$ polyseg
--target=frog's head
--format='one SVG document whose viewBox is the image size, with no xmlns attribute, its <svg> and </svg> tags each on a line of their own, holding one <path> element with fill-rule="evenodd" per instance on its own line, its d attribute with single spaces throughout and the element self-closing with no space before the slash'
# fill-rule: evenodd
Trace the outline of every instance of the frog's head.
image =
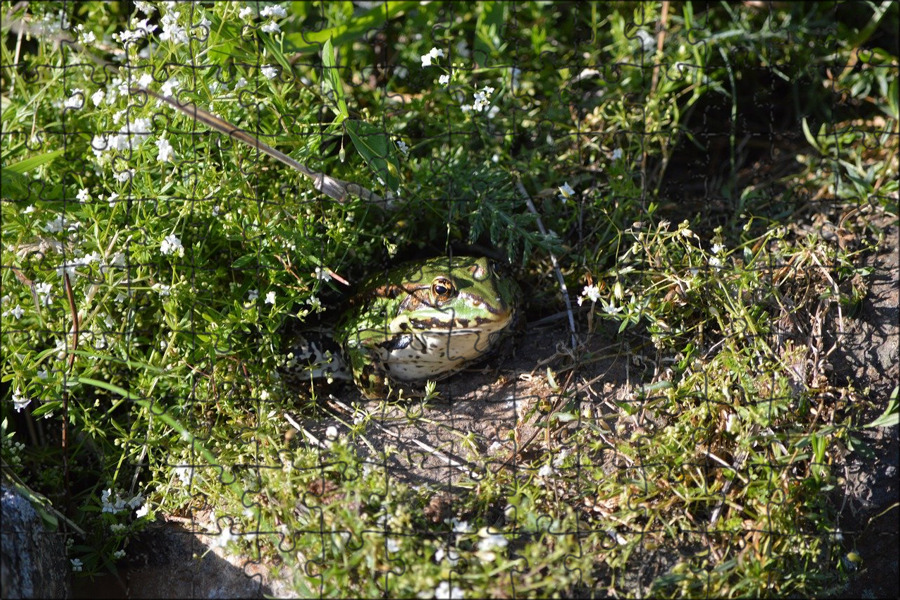
<svg viewBox="0 0 900 600">
<path fill-rule="evenodd" d="M 391 325 L 391 330 L 399 332 L 443 332 L 451 335 L 479 333 L 483 335 L 501 331 L 511 324 L 514 318 L 517 306 L 518 287 L 512 278 L 505 277 L 498 273 L 492 261 L 486 258 L 464 257 L 439 257 L 418 265 L 415 272 L 408 272 L 404 286 L 406 294 Z"/>
</svg>

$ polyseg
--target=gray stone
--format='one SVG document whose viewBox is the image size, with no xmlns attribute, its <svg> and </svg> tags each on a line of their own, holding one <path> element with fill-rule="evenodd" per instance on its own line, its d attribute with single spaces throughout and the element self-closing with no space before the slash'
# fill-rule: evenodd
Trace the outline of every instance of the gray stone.
<svg viewBox="0 0 900 600">
<path fill-rule="evenodd" d="M 27 499 L 15 489 L 4 482 L 0 487 L 0 516 L 2 520 L 0 527 L 0 586 L 4 598 L 68 598 L 69 571 L 63 535 L 49 529 Z"/>
</svg>

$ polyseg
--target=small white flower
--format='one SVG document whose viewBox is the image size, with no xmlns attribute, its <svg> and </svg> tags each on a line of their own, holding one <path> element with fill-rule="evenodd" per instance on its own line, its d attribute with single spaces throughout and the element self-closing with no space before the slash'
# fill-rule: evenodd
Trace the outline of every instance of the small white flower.
<svg viewBox="0 0 900 600">
<path fill-rule="evenodd" d="M 234 91 L 235 91 L 239 90 L 248 85 L 248 80 L 244 77 L 240 77 L 234 85 Z"/>
<path fill-rule="evenodd" d="M 435 590 L 434 595 L 435 600 L 460 600 L 465 597 L 462 589 L 456 586 L 452 586 L 448 581 L 441 581 Z"/>
<path fill-rule="evenodd" d="M 421 61 L 423 67 L 431 66 L 434 59 L 444 57 L 444 53 L 442 49 L 434 47 L 426 54 L 421 56 Z"/>
<path fill-rule="evenodd" d="M 389 553 L 395 553 L 400 550 L 400 546 L 399 542 L 395 539 L 389 538 L 386 543 L 387 549 Z"/>
<path fill-rule="evenodd" d="M 87 202 L 90 198 L 88 190 L 83 188 L 77 192 L 76 199 L 81 203 Z"/>
<path fill-rule="evenodd" d="M 623 154 L 623 152 L 621 148 L 615 148 L 612 153 L 611 156 L 612 160 L 617 160 L 622 158 Z"/>
<path fill-rule="evenodd" d="M 560 191 L 559 199 L 564 203 L 573 198 L 576 192 L 567 182 L 565 184 L 557 189 Z"/>
<path fill-rule="evenodd" d="M 171 162 L 174 155 L 174 151 L 172 146 L 168 140 L 164 138 L 161 138 L 155 142 L 158 149 L 158 154 L 157 158 L 158 162 Z"/>
<path fill-rule="evenodd" d="M 489 97 L 494 91 L 494 87 L 486 86 L 480 91 L 476 91 L 474 94 L 475 101 L 472 108 L 477 112 L 482 112 L 490 105 Z"/>
<path fill-rule="evenodd" d="M 248 17 L 252 16 L 253 12 L 252 8 L 248 6 L 246 6 L 240 10 L 238 15 L 240 19 L 244 20 Z"/>
<path fill-rule="evenodd" d="M 250 301 L 254 301 L 258 299 L 259 295 L 259 293 L 257 289 L 253 289 L 248 291 L 248 300 Z"/>
<path fill-rule="evenodd" d="M 616 306 L 611 302 L 601 302 L 601 305 L 605 313 L 612 315 L 618 314 L 625 309 L 621 306 Z"/>
<path fill-rule="evenodd" d="M 52 284 L 44 282 L 36 285 L 36 291 L 39 296 L 40 302 L 44 305 L 49 305 L 51 297 Z"/>
<path fill-rule="evenodd" d="M 119 523 L 114 523 L 110 525 L 110 527 L 111 532 L 118 533 L 124 532 L 126 528 L 125 524 Z"/>
<path fill-rule="evenodd" d="M 83 104 L 83 99 L 84 91 L 79 88 L 74 88 L 72 92 L 71 96 L 65 100 L 64 104 L 65 108 L 78 109 L 82 108 Z"/>
<path fill-rule="evenodd" d="M 507 546 L 508 541 L 503 535 L 489 533 L 486 529 L 482 529 L 479 534 L 482 538 L 478 543 L 477 548 L 477 552 L 480 558 L 486 562 L 492 562 L 496 560 L 497 554 L 493 551 L 502 549 Z"/>
<path fill-rule="evenodd" d="M 168 96 L 174 96 L 176 92 L 180 87 L 180 83 L 178 79 L 174 77 L 170 77 L 169 79 L 160 86 L 160 90 L 163 95 Z"/>
<path fill-rule="evenodd" d="M 287 16 L 287 12 L 282 6 L 276 5 L 270 5 L 262 8 L 260 12 L 260 16 L 265 17 L 283 18 Z"/>
<path fill-rule="evenodd" d="M 9 310 L 6 314 L 12 315 L 15 319 L 19 320 L 23 316 L 25 312 L 18 303 L 14 308 Z"/>
<path fill-rule="evenodd" d="M 108 196 L 107 199 L 108 204 L 110 207 L 114 207 L 119 196 L 119 194 L 115 192 L 114 192 Z"/>
<path fill-rule="evenodd" d="M 70 560 L 72 567 L 73 572 L 81 572 L 83 567 L 83 564 L 81 560 L 77 558 L 73 559 L 70 559 Z"/>
<path fill-rule="evenodd" d="M 722 244 L 717 243 L 712 246 L 711 250 L 713 254 L 717 254 L 717 255 L 723 252 L 725 248 Z"/>
<path fill-rule="evenodd" d="M 338 436 L 338 431 L 336 427 L 334 426 L 328 426 L 325 433 L 326 438 L 330 439 L 332 440 L 337 438 Z"/>
<path fill-rule="evenodd" d="M 105 98 L 106 94 L 104 90 L 98 90 L 91 95 L 91 101 L 95 107 L 99 106 Z"/>
<path fill-rule="evenodd" d="M 275 301 L 276 295 L 274 291 L 269 291 L 271 292 L 268 292 L 265 299 L 265 303 L 274 305 Z"/>
<path fill-rule="evenodd" d="M 280 26 L 275 21 L 270 21 L 262 25 L 261 29 L 263 32 L 271 34 L 281 32 Z"/>
<path fill-rule="evenodd" d="M 34 212 L 36 210 L 34 205 L 30 205 L 24 209 L 23 212 L 25 214 L 30 214 Z"/>
<path fill-rule="evenodd" d="M 408 155 L 409 149 L 408 145 L 402 140 L 397 140 L 397 142 L 396 143 L 399 149 L 405 156 Z"/>
<path fill-rule="evenodd" d="M 581 305 L 585 299 L 589 299 L 593 303 L 600 299 L 600 294 L 598 286 L 594 285 L 584 286 L 582 293 L 578 299 L 578 304 Z"/>
<path fill-rule="evenodd" d="M 130 180 L 135 173 L 135 169 L 128 169 L 114 174 L 114 179 L 120 183 L 125 183 Z"/>
<path fill-rule="evenodd" d="M 13 394 L 13 399 L 14 407 L 17 412 L 20 412 L 30 404 L 31 399 L 26 397 L 22 395 L 18 387 Z"/>
<path fill-rule="evenodd" d="M 552 466 L 548 464 L 545 464 L 538 470 L 537 475 L 540 478 L 545 479 L 550 477 L 554 474 L 554 470 Z"/>
<path fill-rule="evenodd" d="M 270 65 L 266 65 L 261 68 L 262 74 L 268 79 L 274 79 L 278 76 L 279 70 L 274 66 Z"/>
<path fill-rule="evenodd" d="M 149 73 L 144 73 L 139 77 L 138 81 L 138 85 L 145 88 L 149 87 L 154 81 L 153 76 Z"/>
<path fill-rule="evenodd" d="M 142 0 L 135 0 L 135 6 L 136 10 L 148 16 L 150 16 L 156 12 L 156 7 L 149 2 Z"/>
<path fill-rule="evenodd" d="M 723 263 L 723 261 L 718 257 L 713 256 L 715 257 L 710 257 L 708 261 L 710 265 L 710 266 L 718 268 L 722 267 Z"/>
<path fill-rule="evenodd" d="M 435 553 L 435 560 L 439 563 L 446 559 L 448 563 L 452 566 L 456 566 L 459 561 L 460 555 L 453 547 L 448 550 L 446 552 L 442 546 Z"/>
<path fill-rule="evenodd" d="M 450 76 L 448 74 L 444 74 L 439 77 L 439 81 L 438 79 L 440 85 L 445 85 L 449 84 L 450 80 Z"/>
<path fill-rule="evenodd" d="M 171 286 L 165 284 L 157 283 L 150 288 L 155 291 L 162 297 L 166 297 L 170 295 Z"/>
<path fill-rule="evenodd" d="M 330 270 L 326 269 L 321 269 L 323 268 L 317 266 L 313 275 L 319 280 L 327 282 L 333 279 Z"/>
<path fill-rule="evenodd" d="M 181 257 L 184 255 L 184 249 L 179 238 L 173 234 L 169 234 L 161 243 L 160 250 L 163 255 L 175 255 Z"/>
</svg>

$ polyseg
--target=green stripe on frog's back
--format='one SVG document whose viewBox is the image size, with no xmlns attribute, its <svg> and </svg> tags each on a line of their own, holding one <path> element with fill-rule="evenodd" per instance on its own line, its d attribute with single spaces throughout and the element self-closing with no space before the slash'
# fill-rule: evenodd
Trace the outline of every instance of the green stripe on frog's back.
<svg viewBox="0 0 900 600">
<path fill-rule="evenodd" d="M 456 370 L 489 351 L 504 330 L 513 322 L 517 308 L 518 287 L 514 281 L 498 274 L 488 259 L 468 257 L 441 258 L 401 265 L 380 278 L 370 280 L 357 297 L 338 329 L 339 339 L 345 351 L 358 386 L 367 396 L 378 396 L 384 393 L 386 378 L 402 381 L 417 381 L 436 378 Z"/>
</svg>

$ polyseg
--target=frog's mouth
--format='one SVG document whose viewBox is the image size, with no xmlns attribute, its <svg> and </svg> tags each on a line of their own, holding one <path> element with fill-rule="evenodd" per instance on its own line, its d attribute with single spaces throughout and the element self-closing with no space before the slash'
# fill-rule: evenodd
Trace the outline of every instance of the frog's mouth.
<svg viewBox="0 0 900 600">
<path fill-rule="evenodd" d="M 462 317 L 454 318 L 449 320 L 436 317 L 428 318 L 405 318 L 399 323 L 392 323 L 392 328 L 396 326 L 396 330 L 405 332 L 436 335 L 470 335 L 480 333 L 492 333 L 505 329 L 511 321 L 512 313 L 508 311 L 501 314 L 493 314 L 491 318 L 477 317 L 468 318 Z"/>
</svg>

